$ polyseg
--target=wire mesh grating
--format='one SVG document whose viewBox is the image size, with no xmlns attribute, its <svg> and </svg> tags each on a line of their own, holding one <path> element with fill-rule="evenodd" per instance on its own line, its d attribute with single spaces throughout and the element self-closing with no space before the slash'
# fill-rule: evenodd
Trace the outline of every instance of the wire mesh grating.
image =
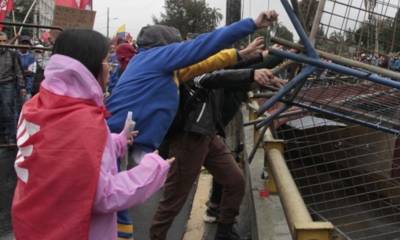
<svg viewBox="0 0 400 240">
<path fill-rule="evenodd" d="M 338 74 L 328 72 L 327 74 L 320 74 L 320 76 L 308 78 L 306 83 L 293 99 L 292 102 L 299 104 L 304 107 L 311 107 L 314 109 L 322 109 L 329 112 L 342 114 L 349 118 L 363 121 L 378 127 L 383 127 L 392 131 L 392 133 L 400 133 L 400 90 L 389 87 L 383 85 Z"/>
<path fill-rule="evenodd" d="M 320 30 L 317 37 L 317 48 L 348 57 L 359 57 L 363 53 L 372 53 L 376 54 L 380 53 L 386 55 L 391 53 L 400 51 L 400 45 L 399 41 L 400 37 L 400 0 L 327 0 L 325 5 L 320 23 Z M 374 64 L 372 61 L 378 59 L 369 58 L 365 55 L 366 58 L 361 60 Z"/>
<path fill-rule="evenodd" d="M 369 239 L 373 240 L 377 239 L 394 240 L 400 239 L 400 141 L 396 135 L 381 132 L 356 125 L 352 125 L 326 115 L 316 114 L 309 112 L 308 116 L 291 117 L 287 122 L 276 130 L 278 137 L 286 141 L 285 158 L 293 176 L 307 206 L 316 218 L 329 220 L 334 224 L 343 239 L 349 239 L 358 240 Z"/>
</svg>

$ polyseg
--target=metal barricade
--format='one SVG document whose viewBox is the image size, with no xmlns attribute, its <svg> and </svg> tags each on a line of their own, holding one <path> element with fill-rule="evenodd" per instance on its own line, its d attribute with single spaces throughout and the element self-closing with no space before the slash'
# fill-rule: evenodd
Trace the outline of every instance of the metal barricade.
<svg viewBox="0 0 400 240">
<path fill-rule="evenodd" d="M 284 125 L 277 129 L 277 136 L 285 141 L 286 147 L 284 153 L 286 163 L 307 207 L 315 218 L 332 222 L 343 239 L 364 240 L 394 240 L 400 237 L 400 142 L 396 135 L 386 133 L 345 122 L 340 119 L 335 119 L 328 115 L 315 114 L 309 111 L 308 116 L 290 116 Z"/>
</svg>

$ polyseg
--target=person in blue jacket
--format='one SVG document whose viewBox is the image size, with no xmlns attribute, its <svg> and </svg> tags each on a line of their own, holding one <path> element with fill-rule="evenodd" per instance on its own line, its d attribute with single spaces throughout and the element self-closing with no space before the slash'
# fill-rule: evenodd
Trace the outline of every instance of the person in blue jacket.
<svg viewBox="0 0 400 240">
<path fill-rule="evenodd" d="M 233 24 L 199 36 L 193 40 L 182 42 L 181 36 L 178 30 L 174 28 L 160 25 L 148 26 L 141 29 L 137 42 L 140 51 L 130 62 L 114 88 L 112 94 L 108 99 L 106 105 L 112 116 L 108 119 L 108 124 L 112 132 L 118 132 L 123 128 L 127 112 L 132 111 L 139 134 L 135 141 L 133 152 L 135 161 L 140 161 L 144 153 L 151 152 L 159 147 L 167 132 L 177 112 L 179 103 L 179 81 L 177 71 L 206 59 L 210 56 L 252 33 L 258 28 L 269 26 L 276 20 L 278 15 L 275 11 L 264 11 L 255 20 L 246 19 Z"/>
<path fill-rule="evenodd" d="M 27 95 L 29 99 L 32 96 L 34 83 L 33 83 L 37 68 L 37 62 L 34 53 L 27 49 L 22 49 L 18 51 L 18 54 L 21 64 L 23 71 L 26 84 Z M 29 36 L 21 36 L 19 41 L 21 45 L 30 46 L 32 46 L 31 40 Z"/>
<path fill-rule="evenodd" d="M 123 127 L 128 111 L 132 111 L 139 135 L 135 140 L 134 149 L 140 153 L 152 152 L 159 147 L 173 120 L 177 111 L 179 103 L 179 81 L 176 76 L 176 71 L 201 61 L 254 32 L 259 28 L 270 26 L 276 21 L 278 14 L 274 11 L 264 11 L 255 19 L 245 19 L 225 27 L 220 28 L 212 32 L 203 34 L 192 40 L 182 42 L 180 33 L 177 29 L 160 25 L 142 27 L 137 40 L 139 52 L 130 62 L 119 80 L 107 102 L 107 109 L 112 114 L 108 120 L 108 124 L 112 132 L 119 132 Z"/>
</svg>

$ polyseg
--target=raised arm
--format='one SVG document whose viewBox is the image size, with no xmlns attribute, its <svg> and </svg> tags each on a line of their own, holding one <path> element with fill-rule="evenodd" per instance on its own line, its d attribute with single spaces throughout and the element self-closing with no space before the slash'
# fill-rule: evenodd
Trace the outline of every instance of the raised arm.
<svg viewBox="0 0 400 240">
<path fill-rule="evenodd" d="M 178 43 L 172 44 L 152 50 L 155 59 L 159 59 L 164 71 L 171 72 L 186 67 L 203 60 L 221 50 L 227 48 L 237 41 L 254 32 L 258 28 L 269 26 L 276 20 L 278 15 L 275 11 L 266 11 L 261 13 L 255 20 L 249 19 L 245 19 L 237 22 L 225 27 L 223 27 L 211 32 L 203 34 L 192 40 Z"/>
</svg>

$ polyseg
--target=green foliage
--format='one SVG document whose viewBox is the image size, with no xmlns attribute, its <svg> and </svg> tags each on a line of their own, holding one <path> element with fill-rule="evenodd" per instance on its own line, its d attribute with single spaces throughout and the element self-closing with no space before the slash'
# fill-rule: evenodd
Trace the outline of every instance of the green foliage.
<svg viewBox="0 0 400 240">
<path fill-rule="evenodd" d="M 293 41 L 293 33 L 288 29 L 281 23 L 278 23 L 276 27 L 276 29 L 275 36 L 277 37 L 291 41 Z M 268 38 L 270 29 L 267 29 L 263 28 L 265 29 L 260 29 L 255 32 L 252 36 L 252 39 L 254 39 L 259 36 Z"/>
<path fill-rule="evenodd" d="M 219 9 L 210 7 L 206 1 L 202 0 L 165 0 L 165 13 L 161 13 L 161 17 L 159 19 L 153 16 L 153 20 L 155 24 L 161 24 L 165 25 L 172 26 L 180 30 L 183 38 L 187 38 L 186 37 L 188 33 L 201 33 L 208 32 L 214 30 L 222 19 L 222 15 Z"/>
<path fill-rule="evenodd" d="M 240 48 L 243 48 L 251 41 L 258 37 L 263 37 L 266 39 L 266 43 L 268 44 L 268 40 L 270 37 L 270 32 L 269 34 L 270 29 L 266 29 L 264 28 L 258 30 L 248 38 L 243 39 L 236 45 Z M 293 33 L 286 27 L 281 23 L 277 23 L 275 37 L 277 37 L 288 40 L 293 42 Z M 269 47 L 271 46 L 267 46 L 265 47 Z"/>
<path fill-rule="evenodd" d="M 321 42 L 324 50 L 334 53 L 340 54 L 348 51 L 349 47 L 357 48 L 359 53 L 362 52 L 368 52 L 372 53 L 377 52 L 386 54 L 400 51 L 400 22 L 394 23 L 399 19 L 391 19 L 387 18 L 382 20 L 378 20 L 373 16 L 372 19 L 364 22 L 356 30 L 348 29 L 342 33 L 336 32 L 331 33 L 327 39 L 331 41 L 325 41 Z"/>
<path fill-rule="evenodd" d="M 349 28 L 341 32 L 338 31 L 332 32 L 327 36 L 323 36 L 318 42 L 318 48 L 329 52 L 338 54 L 349 57 L 352 57 L 363 52 L 368 53 L 375 53 L 388 54 L 395 53 L 400 51 L 400 9 L 398 9 L 395 18 L 391 18 L 380 16 L 378 17 L 372 14 L 355 29 Z M 373 8 L 369 5 L 367 7 Z M 369 4 L 375 4 L 373 2 Z"/>
<path fill-rule="evenodd" d="M 310 32 L 312 27 L 313 22 L 318 6 L 318 1 L 316 0 L 301 0 L 303 1 L 299 2 L 299 9 L 301 16 L 303 25 L 306 32 Z"/>
</svg>

